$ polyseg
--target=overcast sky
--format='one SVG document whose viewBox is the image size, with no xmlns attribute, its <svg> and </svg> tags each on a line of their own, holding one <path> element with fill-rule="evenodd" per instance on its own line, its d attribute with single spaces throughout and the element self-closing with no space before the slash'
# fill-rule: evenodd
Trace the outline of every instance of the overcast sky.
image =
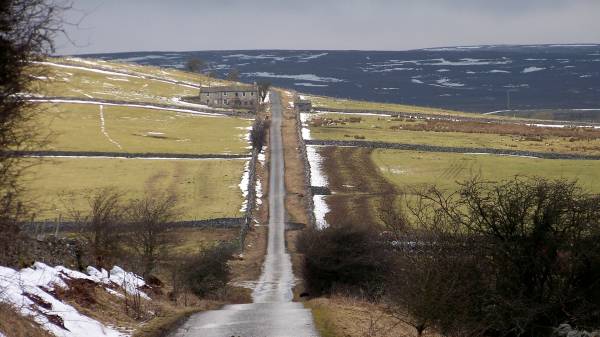
<svg viewBox="0 0 600 337">
<path fill-rule="evenodd" d="M 74 46 L 61 37 L 57 42 L 57 54 L 72 54 L 127 51 L 176 51 L 254 49 L 332 49 L 399 50 L 432 47 L 487 44 L 596 43 L 600 43 L 600 0 L 74 0 L 75 9 L 66 13 L 67 21 L 76 22 L 83 13 L 87 13 L 79 26 L 68 26 L 69 37 L 76 42 Z"/>
</svg>

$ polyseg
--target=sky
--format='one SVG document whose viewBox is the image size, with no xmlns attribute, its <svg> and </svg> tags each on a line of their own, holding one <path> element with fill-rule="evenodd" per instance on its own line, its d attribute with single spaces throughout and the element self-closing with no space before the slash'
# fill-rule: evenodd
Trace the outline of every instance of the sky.
<svg viewBox="0 0 600 337">
<path fill-rule="evenodd" d="M 74 54 L 137 51 L 176 51 L 270 49 L 327 50 L 404 50 L 434 47 L 492 44 L 600 43 L 600 0 L 72 0 L 74 8 L 64 13 L 67 36 L 58 36 L 56 42 L 56 54 Z"/>
</svg>

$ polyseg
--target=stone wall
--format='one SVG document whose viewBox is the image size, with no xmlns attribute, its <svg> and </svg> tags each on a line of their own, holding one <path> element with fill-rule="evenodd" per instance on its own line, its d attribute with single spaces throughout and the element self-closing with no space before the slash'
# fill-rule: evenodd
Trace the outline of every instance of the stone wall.
<svg viewBox="0 0 600 337">
<path fill-rule="evenodd" d="M 540 152 L 504 149 L 482 148 L 448 147 L 431 145 L 417 144 L 391 143 L 367 141 L 334 141 L 310 140 L 305 143 L 309 145 L 332 146 L 346 146 L 355 147 L 391 149 L 431 152 L 456 153 L 481 153 L 510 156 L 533 157 L 544 159 L 588 160 L 600 160 L 600 155 L 589 155 L 547 152 Z"/>
</svg>

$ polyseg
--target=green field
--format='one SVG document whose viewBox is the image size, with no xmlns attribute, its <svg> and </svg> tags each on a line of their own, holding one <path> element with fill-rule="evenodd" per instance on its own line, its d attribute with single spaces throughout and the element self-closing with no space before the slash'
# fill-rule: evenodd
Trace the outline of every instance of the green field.
<svg viewBox="0 0 600 337">
<path fill-rule="evenodd" d="M 156 194 L 173 193 L 178 197 L 179 205 L 183 220 L 206 219 L 224 217 L 239 217 L 243 198 L 239 185 L 243 171 L 245 160 L 155 160 L 133 159 L 105 159 L 57 158 L 55 159 L 44 159 L 41 164 L 30 168 L 26 177 L 27 196 L 37 204 L 37 220 L 52 219 L 61 214 L 68 219 L 69 207 L 81 210 L 87 207 L 86 195 L 93 190 L 106 187 L 114 187 L 125 193 L 128 198 L 142 197 L 146 193 Z"/>
<path fill-rule="evenodd" d="M 414 124 L 424 122 L 410 122 L 394 119 L 390 117 L 348 115 L 338 114 L 321 114 L 312 116 L 312 118 L 348 119 L 350 117 L 360 117 L 360 122 L 349 122 L 342 124 L 315 126 L 310 127 L 312 139 L 322 140 L 354 140 L 358 138 L 367 141 L 378 141 L 396 143 L 419 144 L 454 147 L 483 148 L 490 148 L 516 150 L 524 150 L 542 152 L 556 152 L 594 154 L 600 154 L 600 139 L 587 140 L 553 136 L 546 137 L 542 140 L 532 140 L 516 135 L 491 133 L 440 132 L 401 130 L 402 126 L 408 123 Z"/>
<path fill-rule="evenodd" d="M 177 153 L 208 154 L 248 154 L 248 143 L 245 139 L 247 132 L 246 128 L 251 126 L 252 121 L 233 117 L 213 117 L 159 110 L 127 107 L 103 106 L 104 128 L 110 139 L 101 131 L 100 106 L 85 104 L 44 104 L 41 111 L 33 122 L 37 125 L 43 125 L 51 134 L 47 150 L 91 151 Z"/>
<path fill-rule="evenodd" d="M 586 160 L 556 160 L 487 155 L 472 155 L 445 153 L 431 153 L 395 150 L 375 150 L 372 155 L 372 159 L 386 179 L 399 187 L 427 184 L 435 184 L 445 189 L 455 190 L 458 182 L 474 176 L 479 176 L 484 179 L 496 181 L 520 175 L 577 180 L 582 187 L 593 192 L 600 192 L 600 161 Z"/>
</svg>

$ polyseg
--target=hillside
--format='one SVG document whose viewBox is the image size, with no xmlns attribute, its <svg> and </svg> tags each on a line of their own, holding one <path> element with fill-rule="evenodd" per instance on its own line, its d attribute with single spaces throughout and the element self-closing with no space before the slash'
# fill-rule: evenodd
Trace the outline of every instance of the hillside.
<svg viewBox="0 0 600 337">
<path fill-rule="evenodd" d="M 220 290 L 218 294 L 206 299 L 197 297 L 187 289 L 179 290 L 174 267 L 220 245 L 239 245 L 241 228 L 249 211 L 260 221 L 263 209 L 248 209 L 251 196 L 261 204 L 264 154 L 256 160 L 257 190 L 249 193 L 252 154 L 249 133 L 256 114 L 245 110 L 215 109 L 185 101 L 185 97 L 196 96 L 201 86 L 231 84 L 201 75 L 152 67 L 70 58 L 53 58 L 36 64 L 31 71 L 36 77 L 31 89 L 36 95 L 27 94 L 33 118 L 27 122 L 39 132 L 35 147 L 24 152 L 24 190 L 29 203 L 31 216 L 23 226 L 33 252 L 21 257 L 24 268 L 20 270 L 0 267 L 0 292 L 2 316 L 13 311 L 15 306 L 23 317 L 8 321 L 0 318 L 0 330 L 11 336 L 81 336 L 83 331 L 92 336 L 129 336 L 142 329 L 141 336 L 159 331 L 195 311 L 213 308 L 221 303 L 238 301 L 249 296 L 246 289 L 231 286 Z M 146 285 L 139 275 L 142 271 L 135 252 L 126 240 L 115 247 L 119 254 L 114 263 L 120 266 L 109 273 L 103 269 L 86 268 L 87 263 L 94 263 L 84 242 L 89 242 L 84 224 L 100 195 L 114 192 L 123 204 L 172 197 L 176 204 L 168 219 L 170 228 L 159 230 L 160 259 L 151 277 L 154 283 Z M 241 282 L 252 280 L 259 267 L 253 267 L 261 257 L 249 251 L 248 258 L 231 262 L 232 276 Z M 247 243 L 260 249 L 258 230 L 243 236 Z M 119 273 L 127 273 L 124 279 L 112 278 Z M 126 288 L 129 282 L 134 282 L 133 289 Z"/>
<path fill-rule="evenodd" d="M 209 69 L 223 76 L 232 69 L 239 70 L 245 82 L 269 80 L 275 85 L 314 95 L 321 95 L 367 102 L 380 102 L 424 106 L 479 113 L 507 110 L 507 116 L 534 115 L 549 117 L 558 112 L 560 116 L 584 121 L 599 120 L 598 88 L 600 83 L 600 46 L 596 44 L 580 45 L 502 45 L 437 48 L 395 51 L 283 50 L 193 51 L 187 52 L 139 52 L 96 54 L 82 56 L 87 57 L 182 69 L 189 58 L 204 59 Z"/>
</svg>

